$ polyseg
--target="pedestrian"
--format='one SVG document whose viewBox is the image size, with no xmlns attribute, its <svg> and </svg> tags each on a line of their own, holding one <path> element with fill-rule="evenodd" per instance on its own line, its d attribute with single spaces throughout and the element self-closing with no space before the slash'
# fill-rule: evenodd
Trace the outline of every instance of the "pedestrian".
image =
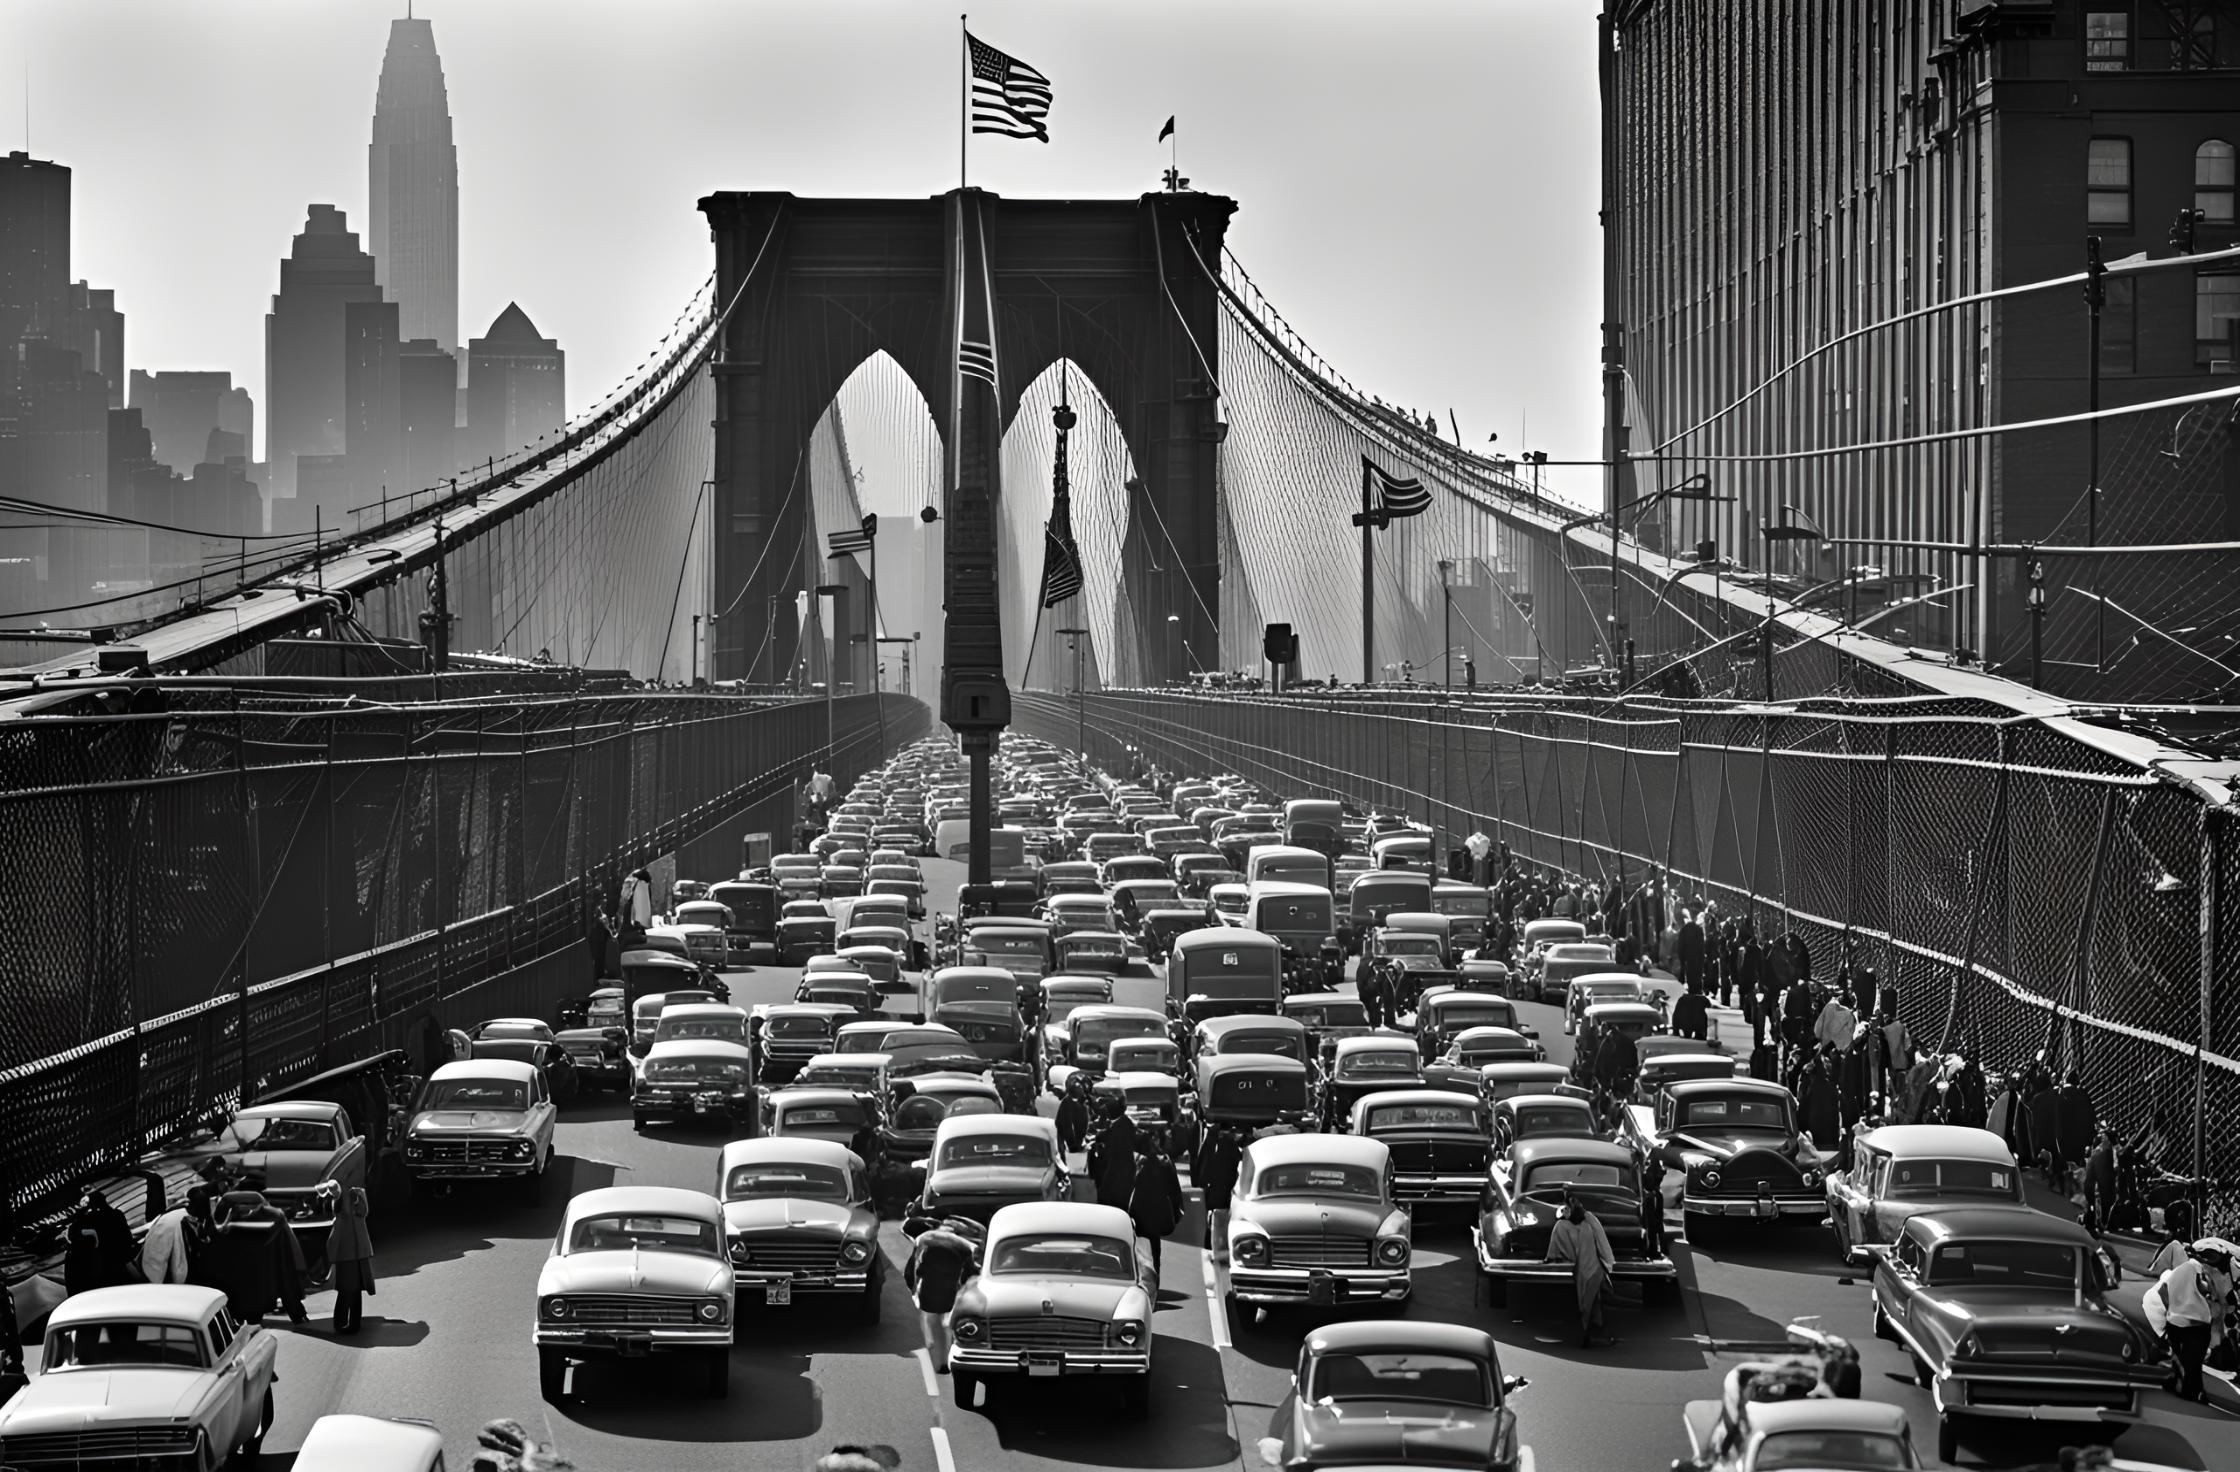
<svg viewBox="0 0 2240 1472">
<path fill-rule="evenodd" d="M 355 1334 L 363 1323 L 363 1297 L 376 1291 L 373 1250 L 367 1225 L 370 1207 L 366 1192 L 361 1186 L 338 1188 L 333 1206 L 335 1216 L 326 1241 L 326 1256 L 332 1267 L 335 1298 L 331 1325 L 337 1334 Z"/>
<path fill-rule="evenodd" d="M 1077 1073 L 1068 1078 L 1064 1095 L 1055 1113 L 1055 1126 L 1063 1149 L 1069 1153 L 1082 1150 L 1090 1124 L 1084 1076 Z"/>
<path fill-rule="evenodd" d="M 1605 1230 L 1575 1190 L 1567 1189 L 1564 1213 L 1552 1229 L 1544 1261 L 1571 1265 L 1576 1303 L 1581 1320 L 1581 1348 L 1591 1348 L 1597 1331 L 1604 1328 L 1604 1314 L 1615 1258 Z"/>
<path fill-rule="evenodd" d="M 1664 1205 L 1661 1189 L 1666 1167 L 1661 1158 L 1652 1153 L 1643 1157 L 1641 1168 L 1642 1194 L 1641 1220 L 1645 1255 L 1652 1260 L 1666 1255 Z"/>
<path fill-rule="evenodd" d="M 1695 912 L 1683 911 L 1676 937 L 1676 950 L 1679 978 L 1689 992 L 1702 992 L 1705 986 L 1706 939 L 1700 917 L 1700 904 Z"/>
<path fill-rule="evenodd" d="M 1781 1040 L 1791 1062 L 1812 1044 L 1814 1027 L 1819 1010 L 1811 983 L 1800 979 L 1788 985 L 1782 994 L 1781 1009 Z"/>
<path fill-rule="evenodd" d="M 510 1418 L 501 1418 L 487 1423 L 478 1431 L 476 1452 L 469 1464 L 469 1472 L 569 1472 L 573 1465 L 558 1456 L 550 1446 L 535 1441 L 521 1422 Z"/>
<path fill-rule="evenodd" d="M 585 941 L 591 964 L 591 985 L 595 990 L 606 974 L 607 952 L 613 935 L 597 905 L 587 906 L 589 912 L 586 924 Z"/>
<path fill-rule="evenodd" d="M 1357 987 L 1368 1024 L 1372 1029 L 1389 1026 L 1393 1016 L 1393 1001 L 1391 984 L 1385 968 L 1366 958 L 1360 968 L 1361 979 Z"/>
<path fill-rule="evenodd" d="M 1838 1149 L 1841 1131 L 1840 1085 L 1836 1070 L 1836 1056 L 1831 1049 L 1806 1055 L 1798 1096 L 1804 1122 L 1816 1148 L 1824 1152 Z"/>
<path fill-rule="evenodd" d="M 196 1259 L 200 1256 L 210 1227 L 210 1191 L 205 1185 L 190 1187 L 181 1206 L 160 1214 L 150 1222 L 141 1247 L 140 1269 L 147 1282 L 161 1284 L 183 1284 L 191 1281 Z"/>
<path fill-rule="evenodd" d="M 135 1250 L 129 1222 L 100 1190 L 88 1188 L 65 1228 L 64 1287 L 68 1295 L 128 1282 L 127 1269 Z"/>
<path fill-rule="evenodd" d="M 2036 1163 L 2041 1167 L 2046 1185 L 2060 1195 L 2068 1195 L 2066 1164 L 2061 1154 L 2059 1122 L 2061 1099 L 2041 1064 L 2034 1066 L 2027 1106 Z"/>
<path fill-rule="evenodd" d="M 1127 1210 L 1137 1232 L 1140 1249 L 1144 1254 L 1151 1282 L 1153 1304 L 1156 1308 L 1161 1272 L 1162 1242 L 1182 1221 L 1187 1205 L 1175 1166 L 1167 1154 L 1163 1141 L 1154 1131 L 1139 1135 L 1139 1156 Z"/>
<path fill-rule="evenodd" d="M 1241 1167 L 1242 1149 L 1236 1133 L 1228 1127 L 1217 1125 L 1204 1132 L 1192 1167 L 1193 1180 L 1201 1190 L 1207 1215 L 1206 1244 L 1216 1264 L 1226 1264 L 1228 1260 L 1226 1233 L 1227 1221 Z"/>
<path fill-rule="evenodd" d="M 2141 1304 L 2150 1326 L 2167 1340 L 2177 1367 L 2177 1395 L 2204 1404 L 2207 1399 L 2202 1382 L 2202 1367 L 2222 1320 L 2230 1293 L 2231 1256 L 2218 1238 L 2195 1242 L 2191 1257 L 2175 1262 L 2146 1293 Z"/>
<path fill-rule="evenodd" d="M 978 1254 L 974 1228 L 953 1218 L 938 1222 L 924 1221 L 905 1264 L 904 1277 L 920 1317 L 928 1352 L 935 1374 L 948 1374 L 950 1349 L 949 1319 L 960 1285 L 975 1270 Z"/>
<path fill-rule="evenodd" d="M 2109 1229 L 2116 1211 L 2119 1187 L 2118 1156 L 2118 1139 L 2113 1127 L 2103 1127 L 2083 1169 L 2084 1225 L 2096 1234 Z"/>
<path fill-rule="evenodd" d="M 1691 987 L 1683 992 L 1672 1009 L 1671 1028 L 1674 1035 L 1699 1040 L 1706 1040 L 1708 1036 L 1708 1002 L 1703 993 Z"/>
<path fill-rule="evenodd" d="M 233 1316 L 247 1324 L 257 1324 L 279 1301 L 291 1323 L 301 1325 L 309 1319 L 303 1303 L 305 1263 L 299 1242 L 286 1218 L 257 1191 L 239 1190 L 226 1193 L 212 1205 L 216 1224 L 211 1236 L 209 1254 L 215 1285 L 226 1291 Z"/>
<path fill-rule="evenodd" d="M 2065 1070 L 2062 1084 L 2056 1092 L 2056 1140 L 2064 1164 L 2065 1184 L 2067 1168 L 2082 1165 L 2092 1152 L 2099 1130 L 2097 1111 L 2092 1096 L 2082 1083 L 2079 1070 L 2073 1065 Z"/>
<path fill-rule="evenodd" d="M 1595 1054 L 1592 1077 L 1606 1097 L 1604 1107 L 1614 1114 L 1630 1096 L 1639 1065 L 1637 1044 L 1623 1029 L 1612 1027 L 1606 1030 Z"/>
<path fill-rule="evenodd" d="M 1842 988 L 1832 988 L 1813 1025 L 1812 1037 L 1822 1048 L 1841 1053 L 1848 1051 L 1857 1030 L 1858 1016 L 1849 1004 L 1848 994 Z"/>
</svg>

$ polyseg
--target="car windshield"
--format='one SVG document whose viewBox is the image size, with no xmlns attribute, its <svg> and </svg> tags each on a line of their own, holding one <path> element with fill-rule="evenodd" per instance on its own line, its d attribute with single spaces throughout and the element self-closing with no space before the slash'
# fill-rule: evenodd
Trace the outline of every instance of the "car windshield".
<svg viewBox="0 0 2240 1472">
<path fill-rule="evenodd" d="M 1389 1129 L 1438 1129 L 1476 1131 L 1483 1129 L 1477 1111 L 1467 1104 L 1440 1104 L 1426 1103 L 1375 1107 L 1368 1112 L 1367 1125 L 1371 1131 Z"/>
<path fill-rule="evenodd" d="M 1093 994 L 1069 996 L 1062 993 L 1046 997 L 1044 1007 L 1046 1020 L 1055 1021 L 1063 1019 L 1082 1006 L 1101 1003 L 1109 999 L 1101 994 Z"/>
<path fill-rule="evenodd" d="M 783 1110 L 779 1117 L 779 1126 L 786 1129 L 838 1127 L 852 1129 L 860 1127 L 865 1121 L 864 1111 L 859 1104 L 852 1102 L 799 1106 Z"/>
<path fill-rule="evenodd" d="M 1966 1284 L 2070 1290 L 2078 1280 L 2077 1249 L 2065 1244 L 2010 1241 L 1978 1241 L 1974 1242 L 1948 1242 L 1938 1247 L 1930 1264 L 1928 1281 L 1934 1285 Z"/>
<path fill-rule="evenodd" d="M 1009 1236 L 998 1241 L 991 1253 L 988 1271 L 997 1274 L 1011 1273 L 1096 1278 L 1127 1282 L 1135 1277 L 1136 1257 L 1128 1241 L 1101 1235 L 1038 1233 Z"/>
<path fill-rule="evenodd" d="M 977 1095 L 944 1096 L 919 1094 L 904 1099 L 894 1110 L 893 1123 L 897 1130 L 932 1131 L 947 1117 L 1002 1113 L 1002 1107 L 998 1101 Z"/>
<path fill-rule="evenodd" d="M 1442 946 L 1438 937 L 1427 933 L 1408 932 L 1383 936 L 1378 943 L 1379 949 L 1390 955 L 1403 956 L 1439 956 L 1442 952 Z"/>
<path fill-rule="evenodd" d="M 238 1151 L 331 1151 L 338 1145 L 335 1127 L 328 1121 L 266 1116 L 245 1116 L 234 1119 L 219 1135 L 215 1143 L 220 1151 L 227 1153 Z"/>
<path fill-rule="evenodd" d="M 943 1168 L 994 1166 L 1017 1167 L 1047 1167 L 1052 1161 L 1048 1142 L 1038 1137 L 1021 1134 L 988 1134 L 950 1140 L 942 1146 L 938 1164 Z"/>
<path fill-rule="evenodd" d="M 1437 1009 L 1437 1019 L 1442 1026 L 1455 1030 L 1478 1026 L 1513 1027 L 1516 1019 L 1513 1009 L 1498 1001 L 1446 1006 Z"/>
<path fill-rule="evenodd" d="M 831 1021 L 827 1018 L 815 1016 L 778 1016 L 767 1019 L 765 1029 L 771 1037 L 791 1039 L 822 1038 L 830 1036 L 833 1029 Z"/>
<path fill-rule="evenodd" d="M 483 1025 L 476 1037 L 480 1040 L 521 1039 L 532 1040 L 550 1040 L 552 1029 L 540 1023 L 524 1023 L 502 1022 Z"/>
<path fill-rule="evenodd" d="M 1254 1191 L 1261 1196 L 1286 1195 L 1341 1196 L 1380 1201 L 1383 1195 L 1381 1177 L 1377 1171 L 1366 1166 L 1300 1162 L 1272 1166 L 1259 1173 Z"/>
<path fill-rule="evenodd" d="M 664 1018 L 657 1029 L 657 1040 L 666 1041 L 674 1039 L 715 1040 L 744 1043 L 747 1037 L 747 1029 L 743 1019 L 735 1018 L 701 1018 L 681 1019 Z"/>
<path fill-rule="evenodd" d="M 759 1162 L 733 1167 L 724 1183 L 724 1200 L 735 1201 L 769 1198 L 787 1198 L 842 1202 L 848 1201 L 847 1183 L 842 1169 L 829 1165 L 786 1162 Z"/>
<path fill-rule="evenodd" d="M 624 1007 L 619 999 L 604 999 L 590 1003 L 586 1012 L 587 1021 L 593 1025 L 618 1022 L 624 1016 Z"/>
<path fill-rule="evenodd" d="M 1553 1136 L 1564 1137 L 1583 1137 L 1592 1134 L 1591 1117 L 1586 1110 L 1545 1106 L 1518 1110 L 1513 1115 L 1513 1134 L 1518 1139 Z"/>
<path fill-rule="evenodd" d="M 1918 1465 L 1904 1439 L 1880 1433 L 1844 1430 L 1788 1431 L 1770 1434 L 1761 1441 L 1752 1465 L 1757 1472 L 1786 1472 L 1791 1469 L 1810 1469 L 1814 1472 L 1855 1472 L 1878 1472 L 1882 1469 L 1911 1469 Z"/>
<path fill-rule="evenodd" d="M 78 1324 L 53 1330 L 47 1338 L 43 1368 L 45 1372 L 92 1367 L 131 1366 L 164 1366 L 202 1368 L 205 1364 L 200 1333 L 184 1325 L 121 1321 L 91 1324 Z"/>
<path fill-rule="evenodd" d="M 1437 912 L 1451 916 L 1483 918 L 1489 917 L 1491 912 L 1490 897 L 1484 894 L 1447 893 L 1434 895 L 1434 904 Z"/>
<path fill-rule="evenodd" d="M 1482 1408 L 1492 1406 L 1490 1377 L 1483 1362 L 1462 1356 L 1408 1352 L 1328 1354 L 1315 1361 L 1309 1394 L 1314 1403 L 1324 1405 L 1345 1400 L 1398 1400 Z"/>
<path fill-rule="evenodd" d="M 430 1081 L 423 1091 L 419 1105 L 421 1111 L 453 1110 L 520 1111 L 528 1108 L 528 1087 L 525 1082 L 507 1079 L 455 1078 Z"/>
<path fill-rule="evenodd" d="M 1631 1185 L 1631 1170 L 1615 1163 L 1584 1161 L 1548 1161 L 1535 1164 L 1531 1167 L 1520 1188 L 1525 1195 L 1559 1194 L 1565 1187 L 1576 1185 L 1591 1187 L 1621 1188 Z"/>
<path fill-rule="evenodd" d="M 1021 955 L 1040 955 L 1045 945 L 1039 936 L 994 934 L 983 933 L 972 937 L 972 948 L 988 954 Z"/>
<path fill-rule="evenodd" d="M 1152 1017 L 1102 1017 L 1083 1022 L 1077 1032 L 1077 1040 L 1085 1045 L 1096 1046 L 1123 1037 L 1160 1036 L 1164 1030 L 1163 1020 Z"/>
<path fill-rule="evenodd" d="M 1305 1061 L 1301 1035 L 1284 1032 L 1240 1032 L 1225 1035 L 1218 1051 L 1227 1054 L 1255 1054 L 1280 1056 Z"/>
<path fill-rule="evenodd" d="M 849 1089 L 873 1086 L 877 1082 L 878 1068 L 874 1065 L 864 1066 L 824 1063 L 803 1066 L 794 1079 L 796 1085 L 845 1088 Z"/>
<path fill-rule="evenodd" d="M 689 1056 L 649 1060 L 642 1070 L 647 1083 L 685 1083 L 698 1082 L 744 1085 L 748 1079 L 748 1070 L 744 1060 L 721 1057 L 693 1057 Z"/>
<path fill-rule="evenodd" d="M 1634 1001 L 1638 999 L 1639 989 L 1630 984 L 1611 984 L 1589 983 L 1575 986 L 1572 994 L 1581 1008 L 1600 1003 Z"/>
<path fill-rule="evenodd" d="M 2014 1167 L 1991 1161 L 1969 1160 L 1901 1160 L 1891 1166 L 1887 1196 L 1905 1199 L 1933 1198 L 1954 1194 L 1976 1194 L 2012 1200 L 2020 1199 L 2018 1176 Z"/>
<path fill-rule="evenodd" d="M 1348 1002 L 1334 1002 L 1287 1009 L 1288 1014 L 1310 1029 L 1333 1027 L 1365 1027 L 1367 1023 L 1366 1012 L 1361 1004 Z"/>
<path fill-rule="evenodd" d="M 1009 976 L 999 979 L 973 978 L 951 978 L 937 984 L 936 1005 L 973 1001 L 991 1001 L 1009 1005 L 1015 1005 L 1018 991 L 1017 985 Z"/>
<path fill-rule="evenodd" d="M 587 1216 L 576 1222 L 569 1240 L 570 1251 L 621 1251 L 633 1249 L 716 1256 L 718 1252 L 718 1231 L 715 1222 L 677 1215 L 620 1213 Z"/>
<path fill-rule="evenodd" d="M 1348 1075 L 1403 1075 L 1417 1073 L 1419 1065 L 1418 1054 L 1412 1051 L 1387 1049 L 1355 1052 L 1346 1056 L 1342 1064 L 1342 1072 Z"/>
<path fill-rule="evenodd" d="M 1675 1123 L 1683 1127 L 1705 1127 L 1786 1131 L 1789 1124 L 1788 1107 L 1783 1099 L 1761 1096 L 1703 1096 L 1688 1099 L 1677 1107 Z"/>
</svg>

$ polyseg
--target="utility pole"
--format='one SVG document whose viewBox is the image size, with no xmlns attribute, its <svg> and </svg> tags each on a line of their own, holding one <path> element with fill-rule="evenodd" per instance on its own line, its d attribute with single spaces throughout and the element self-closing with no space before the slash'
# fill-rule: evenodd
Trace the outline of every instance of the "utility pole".
<svg viewBox="0 0 2240 1472">
<path fill-rule="evenodd" d="M 2085 289 L 2089 318 L 2088 371 L 2089 394 L 2088 445 L 2087 546 L 2099 546 L 2098 523 L 2100 450 L 2099 426 L 2102 311 L 2105 301 L 2105 270 L 2101 236 L 2086 237 L 2087 277 Z M 2094 597 L 2095 671 L 2104 674 L 2106 666 L 2103 599 Z"/>
<path fill-rule="evenodd" d="M 849 657 L 849 651 L 836 644 L 832 647 L 827 661 L 826 680 L 827 739 L 826 743 L 827 761 L 831 760 L 834 747 L 834 695 L 839 665 Z M 846 592 L 843 584 L 816 585 L 814 591 L 818 623 L 817 637 L 821 641 L 828 637 L 833 627 L 832 619 L 827 613 L 828 601 Z"/>
<path fill-rule="evenodd" d="M 2042 642 L 2046 597 L 2044 582 L 2044 566 L 2042 560 L 2033 558 L 2027 566 L 2028 588 L 2027 599 L 2032 628 L 2031 683 L 2034 689 L 2043 690 L 2042 661 Z"/>
<path fill-rule="evenodd" d="M 1059 628 L 1056 632 L 1069 638 L 1070 648 L 1074 656 L 1077 712 L 1077 752 L 1086 756 L 1085 687 L 1083 669 L 1084 640 L 1088 632 L 1085 628 Z"/>
<path fill-rule="evenodd" d="M 1452 602 L 1450 576 L 1454 563 L 1449 559 L 1440 559 L 1437 565 L 1441 577 L 1443 608 L 1442 626 L 1444 685 L 1450 693 L 1454 685 L 1453 672 L 1453 647 L 1451 634 Z"/>
</svg>

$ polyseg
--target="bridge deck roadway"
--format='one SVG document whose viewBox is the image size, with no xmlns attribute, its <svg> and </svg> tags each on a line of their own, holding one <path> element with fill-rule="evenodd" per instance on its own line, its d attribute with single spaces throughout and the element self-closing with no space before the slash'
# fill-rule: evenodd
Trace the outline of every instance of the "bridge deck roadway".
<svg viewBox="0 0 2240 1472">
<path fill-rule="evenodd" d="M 838 1442 L 883 1443 L 899 1451 L 905 1472 L 984 1472 L 988 1469 L 1259 1467 L 1255 1446 L 1283 1400 L 1304 1324 L 1297 1317 L 1227 1324 L 1210 1286 L 1196 1212 L 1165 1248 L 1166 1294 L 1158 1317 L 1152 1418 L 1129 1424 L 1098 1388 L 1035 1386 L 961 1412 L 924 1365 L 917 1322 L 894 1273 L 878 1328 L 839 1324 L 808 1310 L 748 1310 L 728 1401 L 709 1402 L 652 1366 L 595 1373 L 564 1408 L 542 1403 L 527 1335 L 536 1276 L 567 1193 L 617 1182 L 709 1186 L 717 1139 L 633 1132 L 624 1104 L 604 1096 L 568 1111 L 547 1204 L 532 1208 L 463 1193 L 373 1225 L 381 1282 L 360 1337 L 340 1341 L 323 1332 L 328 1295 L 312 1298 L 312 1325 L 282 1335 L 277 1418 L 261 1468 L 285 1469 L 315 1416 L 335 1410 L 430 1418 L 447 1432 L 449 1465 L 467 1465 L 477 1425 L 496 1415 L 522 1418 L 584 1472 L 798 1471 Z M 1541 1469 L 1664 1469 L 1685 1447 L 1680 1404 L 1716 1393 L 1726 1366 L 1799 1315 L 1814 1314 L 1862 1347 L 1867 1396 L 1905 1405 L 1929 1451 L 1934 1448 L 1927 1392 L 1911 1387 L 1900 1351 L 1870 1337 L 1864 1284 L 1844 1282 L 1823 1231 L 1802 1226 L 1769 1243 L 1679 1251 L 1684 1292 L 1678 1305 L 1618 1310 L 1617 1346 L 1580 1351 L 1565 1291 L 1518 1292 L 1503 1311 L 1478 1302 L 1465 1221 L 1422 1221 L 1410 1317 L 1479 1323 L 1500 1340 L 1506 1368 L 1533 1380 L 1517 1407 Z M 2150 1421 L 2120 1438 L 2123 1456 L 2184 1467 L 2240 1468 L 2240 1444 L 2226 1415 L 2155 1392 Z M 2006 1465 L 2052 1455 L 2061 1438 L 2023 1428 L 1963 1448 L 1963 1465 Z M 736 998 L 749 1003 L 790 996 L 796 972 L 767 966 L 733 977 Z M 1143 967 L 1121 982 L 1121 1001 L 1156 1004 L 1161 983 Z M 1569 1055 L 1554 1009 L 1525 1006 L 1559 1062 Z M 936 908 L 952 904 L 960 866 L 928 863 Z M 890 1224 L 884 1250 L 898 1270 L 907 1244 Z"/>
</svg>

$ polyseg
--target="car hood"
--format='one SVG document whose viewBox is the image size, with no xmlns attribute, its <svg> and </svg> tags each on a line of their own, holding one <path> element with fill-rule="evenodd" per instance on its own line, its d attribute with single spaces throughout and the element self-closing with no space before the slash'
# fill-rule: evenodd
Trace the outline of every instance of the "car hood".
<svg viewBox="0 0 2240 1472">
<path fill-rule="evenodd" d="M 1054 1315 L 1092 1319 L 1150 1318 L 1149 1302 L 1140 1287 L 1131 1283 L 1073 1277 L 1005 1274 L 1000 1276 L 983 1275 L 976 1279 L 960 1305 L 1001 1317 L 1035 1317 L 1048 1302 Z"/>
<path fill-rule="evenodd" d="M 1746 1151 L 1760 1151 L 1790 1159 L 1796 1143 L 1770 1131 L 1725 1131 L 1702 1129 L 1676 1130 L 1668 1136 L 1669 1143 L 1680 1149 L 1708 1155 L 1718 1160 L 1729 1160 Z"/>
<path fill-rule="evenodd" d="M 727 1233 L 734 1235 L 787 1231 L 805 1231 L 826 1235 L 843 1234 L 855 1218 L 852 1209 L 842 1204 L 818 1200 L 790 1198 L 765 1198 L 724 1203 L 723 1211 Z"/>
<path fill-rule="evenodd" d="M 74 1370 L 36 1376 L 0 1411 L 0 1435 L 21 1435 L 89 1429 L 98 1425 L 107 1430 L 135 1420 L 167 1421 L 190 1414 L 214 1382 L 207 1372 L 182 1367 L 148 1367 Z"/>
<path fill-rule="evenodd" d="M 409 1133 L 432 1134 L 472 1131 L 476 1132 L 519 1133 L 526 1127 L 527 1111 L 505 1110 L 438 1110 L 419 1113 L 412 1118 Z"/>
<path fill-rule="evenodd" d="M 1375 1236 L 1393 1213 L 1381 1204 L 1318 1200 L 1310 1198 L 1277 1197 L 1237 1203 L 1235 1215 L 1271 1235 L 1288 1236 L 1326 1234 L 1353 1237 Z"/>
<path fill-rule="evenodd" d="M 927 1194 L 962 1195 L 1011 1195 L 1041 1192 L 1050 1180 L 1051 1168 L 1027 1166 L 972 1166 L 943 1168 L 929 1174 L 926 1184 Z"/>
<path fill-rule="evenodd" d="M 539 1276 L 538 1293 L 611 1292 L 674 1295 L 726 1294 L 733 1277 L 729 1264 L 718 1260 L 680 1253 L 623 1250 L 573 1253 L 548 1259 Z"/>
<path fill-rule="evenodd" d="M 1421 1462 L 1437 1466 L 1488 1467 L 1500 1436 L 1501 1410 L 1476 1410 L 1411 1402 L 1353 1400 L 1335 1404 L 1299 1406 L 1300 1452 L 1316 1465 L 1334 1465 L 1349 1462 Z"/>
<path fill-rule="evenodd" d="M 232 1157 L 253 1180 L 261 1181 L 260 1189 L 309 1189 L 325 1179 L 337 1152 L 293 1150 L 253 1151 Z"/>
</svg>

